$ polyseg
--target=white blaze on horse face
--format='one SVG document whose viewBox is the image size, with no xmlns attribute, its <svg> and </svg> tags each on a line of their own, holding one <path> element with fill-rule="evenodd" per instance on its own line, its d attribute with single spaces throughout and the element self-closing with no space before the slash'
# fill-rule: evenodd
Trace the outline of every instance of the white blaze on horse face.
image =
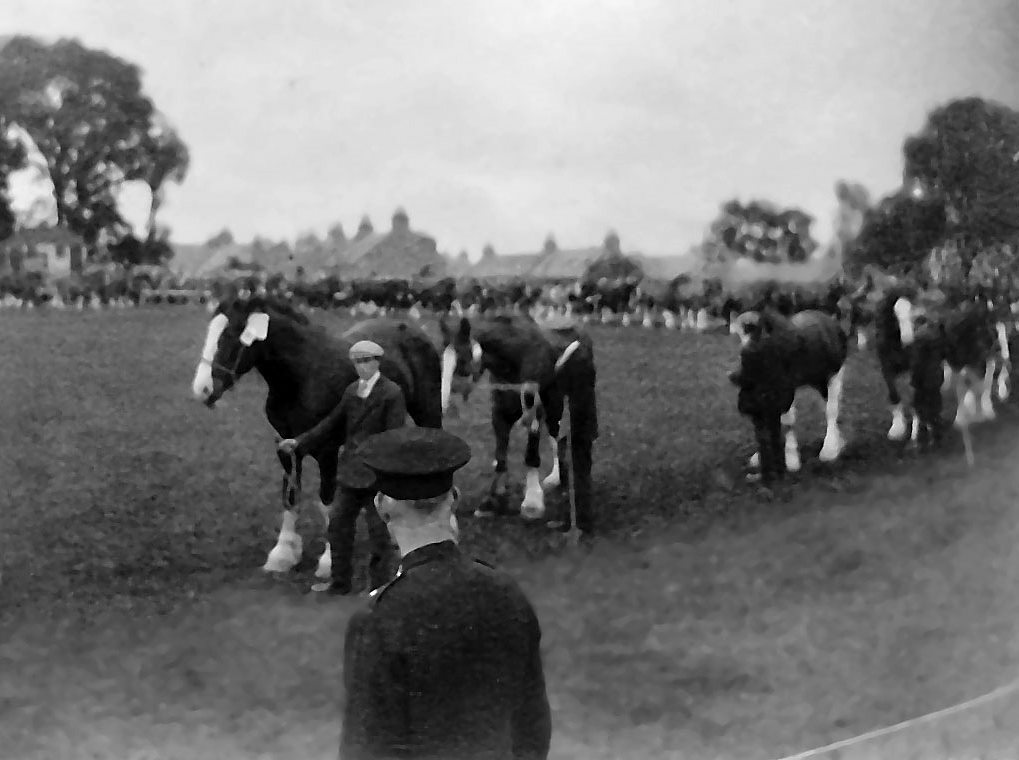
<svg viewBox="0 0 1019 760">
<path fill-rule="evenodd" d="M 867 337 L 865 331 L 862 329 L 857 329 L 857 344 L 858 348 L 863 349 L 867 348 Z"/>
<path fill-rule="evenodd" d="M 904 412 L 903 405 L 900 403 L 893 406 L 891 410 L 893 420 L 891 425 L 887 434 L 888 439 L 896 441 L 904 439 L 907 431 L 906 426 L 906 420 Z"/>
<path fill-rule="evenodd" d="M 920 422 L 919 418 L 914 411 L 912 419 L 911 441 L 915 444 L 918 440 L 919 436 Z"/>
<path fill-rule="evenodd" d="M 904 347 L 912 344 L 914 340 L 914 331 L 912 319 L 913 305 L 908 299 L 901 297 L 894 303 L 893 310 L 898 322 L 900 333 L 901 342 Z"/>
<path fill-rule="evenodd" d="M 558 487 L 561 483 L 560 468 L 558 453 L 558 443 L 556 438 L 550 435 L 549 438 L 553 467 L 551 472 L 542 482 L 542 488 L 546 489 Z"/>
<path fill-rule="evenodd" d="M 828 393 L 825 405 L 826 427 L 825 437 L 819 456 L 820 461 L 828 462 L 837 459 L 844 447 L 844 443 L 838 423 L 843 382 L 844 366 L 829 380 L 827 388 Z"/>
<path fill-rule="evenodd" d="M 202 351 L 201 358 L 194 377 L 192 386 L 193 394 L 196 398 L 203 401 L 209 397 L 213 391 L 212 364 L 214 360 L 220 338 L 228 323 L 228 318 L 222 314 L 218 314 L 210 321 Z"/>
<path fill-rule="evenodd" d="M 1010 376 L 1009 373 L 1008 364 L 1002 365 L 1002 367 L 998 376 L 997 385 L 997 393 L 999 400 L 1004 401 L 1008 399 L 1010 394 L 1009 381 Z"/>
<path fill-rule="evenodd" d="M 528 468 L 526 476 L 525 496 L 520 508 L 521 516 L 526 520 L 538 520 L 545 516 L 545 508 L 542 489 L 537 468 Z"/>
<path fill-rule="evenodd" d="M 483 355 L 483 350 L 479 342 L 472 340 L 471 343 L 472 354 L 472 358 L 475 363 L 481 363 Z"/>
<path fill-rule="evenodd" d="M 448 345 L 444 349 L 442 354 L 440 390 L 441 404 L 441 408 L 444 414 L 448 409 L 452 391 L 452 384 L 456 363 L 456 353 L 455 349 L 452 345 Z"/>
</svg>

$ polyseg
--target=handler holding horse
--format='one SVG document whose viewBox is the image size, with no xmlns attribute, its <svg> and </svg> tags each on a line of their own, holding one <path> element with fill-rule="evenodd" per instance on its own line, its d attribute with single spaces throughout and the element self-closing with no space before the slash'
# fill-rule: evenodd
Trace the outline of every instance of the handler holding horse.
<svg viewBox="0 0 1019 760">
<path fill-rule="evenodd" d="M 349 353 L 360 378 L 346 387 L 340 402 L 331 413 L 310 430 L 299 436 L 282 440 L 277 447 L 282 453 L 302 453 L 318 448 L 325 439 L 345 442 L 339 465 L 339 498 L 330 515 L 327 532 L 331 563 L 331 583 L 315 584 L 312 589 L 343 596 L 351 591 L 353 561 L 352 557 L 357 515 L 364 510 L 372 546 L 369 583 L 375 588 L 389 579 L 383 576 L 386 560 L 391 548 L 388 530 L 376 511 L 373 501 L 376 492 L 371 488 L 372 478 L 359 478 L 364 466 L 358 460 L 357 449 L 370 435 L 406 426 L 406 407 L 402 391 L 396 383 L 381 375 L 379 363 L 385 351 L 377 343 L 363 339 L 352 346 Z"/>
</svg>

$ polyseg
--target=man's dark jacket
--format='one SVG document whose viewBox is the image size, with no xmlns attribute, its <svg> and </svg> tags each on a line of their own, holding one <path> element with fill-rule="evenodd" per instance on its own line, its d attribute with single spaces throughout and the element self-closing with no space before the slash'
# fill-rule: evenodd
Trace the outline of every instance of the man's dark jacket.
<svg viewBox="0 0 1019 760">
<path fill-rule="evenodd" d="M 303 453 L 313 451 L 326 442 L 338 442 L 344 445 L 343 459 L 352 458 L 360 444 L 369 436 L 392 429 L 403 427 L 406 422 L 406 403 L 401 389 L 395 382 L 381 374 L 366 399 L 362 399 L 357 395 L 358 381 L 351 383 L 344 392 L 338 405 L 322 420 L 310 430 L 298 437 L 298 452 Z"/>
<path fill-rule="evenodd" d="M 405 758 L 440 760 L 546 759 L 550 745 L 551 723 L 540 650 L 541 626 L 530 603 L 510 576 L 465 557 L 453 541 L 446 541 L 421 547 L 405 556 L 400 575 L 379 593 L 370 609 L 357 612 L 349 621 L 346 638 L 344 676 L 346 694 L 340 751 L 342 760 Z"/>
</svg>

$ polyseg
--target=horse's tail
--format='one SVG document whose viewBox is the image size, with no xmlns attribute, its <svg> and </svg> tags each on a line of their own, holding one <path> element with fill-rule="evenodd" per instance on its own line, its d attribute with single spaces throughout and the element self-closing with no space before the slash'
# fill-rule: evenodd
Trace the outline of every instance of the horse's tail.
<svg viewBox="0 0 1019 760">
<path fill-rule="evenodd" d="M 411 392 L 405 394 L 408 414 L 419 427 L 442 428 L 441 389 L 441 364 L 440 355 L 434 345 L 425 334 L 410 328 L 401 329 L 401 336 L 398 343 L 401 358 L 409 373 L 406 389 Z"/>
</svg>

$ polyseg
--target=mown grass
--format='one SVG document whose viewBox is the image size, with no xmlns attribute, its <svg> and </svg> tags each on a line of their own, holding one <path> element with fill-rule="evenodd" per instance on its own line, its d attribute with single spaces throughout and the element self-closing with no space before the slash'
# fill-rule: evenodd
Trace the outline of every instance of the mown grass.
<svg viewBox="0 0 1019 760">
<path fill-rule="evenodd" d="M 968 473 L 956 442 L 923 461 L 882 439 L 888 423 L 882 389 L 869 354 L 852 357 L 844 413 L 850 449 L 832 468 L 813 461 L 823 432 L 821 409 L 804 397 L 799 425 L 808 460 L 806 470 L 766 501 L 738 481 L 751 441 L 724 376 L 736 354 L 728 338 L 616 328 L 596 329 L 601 432 L 595 455 L 595 487 L 606 533 L 590 551 L 565 551 L 549 534 L 511 521 L 462 521 L 465 546 L 515 573 L 534 600 L 543 623 L 546 667 L 556 719 L 555 756 L 576 757 L 769 757 L 945 706 L 1003 681 L 1018 660 L 1017 475 L 1010 463 L 1015 412 L 977 434 L 978 468 Z M 187 397 L 207 315 L 195 311 L 150 309 L 134 313 L 4 315 L 0 330 L 3 347 L 0 470 L 5 496 L 0 633 L 0 745 L 23 758 L 124 756 L 156 746 L 154 757 L 332 757 L 337 737 L 343 625 L 359 600 L 320 601 L 305 593 L 309 576 L 275 583 L 257 573 L 278 527 L 278 474 L 260 379 L 250 376 L 211 413 Z M 449 427 L 469 440 L 476 453 L 460 480 L 468 506 L 485 491 L 491 448 L 485 397 L 481 393 Z M 314 508 L 302 523 L 309 539 L 321 531 Z M 511 456 L 518 473 L 522 441 L 515 437 Z"/>
</svg>

